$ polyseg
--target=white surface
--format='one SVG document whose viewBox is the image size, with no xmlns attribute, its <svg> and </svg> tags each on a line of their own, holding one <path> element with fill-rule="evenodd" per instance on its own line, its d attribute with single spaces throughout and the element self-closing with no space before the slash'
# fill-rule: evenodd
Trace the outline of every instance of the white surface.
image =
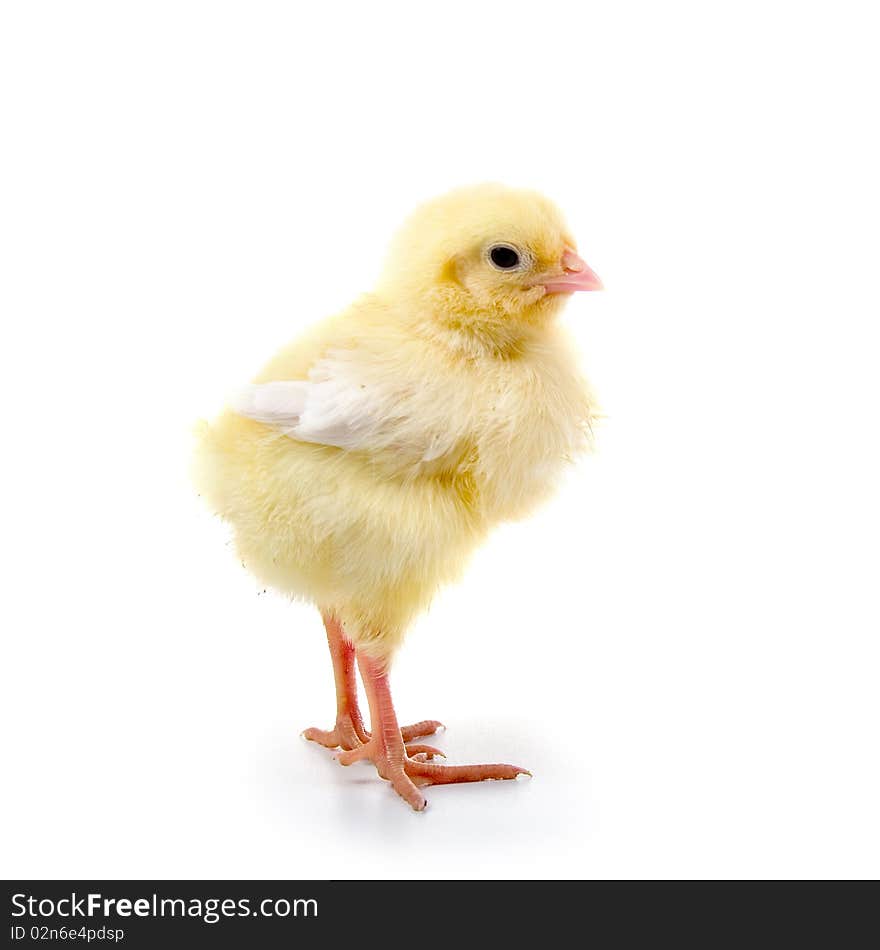
<svg viewBox="0 0 880 950">
<path fill-rule="evenodd" d="M 0 19 L 2 299 L 3 499 L 3 875 L 48 877 L 877 876 L 880 872 L 878 760 L 877 237 L 876 58 L 868 4 L 563 4 L 323 5 L 171 3 L 5 4 Z M 392 676 L 401 718 L 445 718 L 450 761 L 506 759 L 536 771 L 530 782 L 432 789 L 426 814 L 411 814 L 364 764 L 345 771 L 297 733 L 332 721 L 331 677 L 317 615 L 255 590 L 187 486 L 188 429 L 299 329 L 368 288 L 389 233 L 414 202 L 456 184 L 488 178 L 543 188 L 562 204 L 608 293 L 573 300 L 567 312 L 609 414 L 599 454 L 576 470 L 556 502 L 528 524 L 505 528 L 414 631 Z"/>
</svg>

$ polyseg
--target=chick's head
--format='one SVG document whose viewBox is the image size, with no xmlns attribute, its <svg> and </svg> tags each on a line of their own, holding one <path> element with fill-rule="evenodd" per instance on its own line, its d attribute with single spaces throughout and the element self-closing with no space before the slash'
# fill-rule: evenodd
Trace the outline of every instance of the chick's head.
<svg viewBox="0 0 880 950">
<path fill-rule="evenodd" d="M 547 198 L 533 191 L 519 190 L 497 185 L 482 185 L 459 189 L 423 205 L 407 221 L 392 244 L 382 284 L 389 291 L 429 305 L 442 314 L 479 329 L 493 324 L 539 323 L 555 315 L 572 291 L 601 289 L 599 278 L 577 254 L 576 244 L 559 210 Z"/>
</svg>

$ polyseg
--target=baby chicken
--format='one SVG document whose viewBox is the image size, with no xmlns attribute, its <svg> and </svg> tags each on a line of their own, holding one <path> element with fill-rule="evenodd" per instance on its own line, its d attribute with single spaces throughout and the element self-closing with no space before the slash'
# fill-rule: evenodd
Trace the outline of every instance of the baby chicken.
<svg viewBox="0 0 880 950">
<path fill-rule="evenodd" d="M 571 292 L 602 289 L 598 277 L 577 254 L 576 244 L 556 206 L 540 195 L 491 184 L 460 189 L 419 208 L 399 232 L 376 290 L 277 354 L 213 425 L 202 427 L 196 479 L 211 507 L 232 525 L 240 559 L 264 584 L 315 603 L 323 615 L 335 677 L 337 712 L 332 730 L 308 729 L 305 737 L 340 752 L 343 766 L 366 758 L 414 810 L 425 809 L 422 785 L 513 778 L 528 772 L 512 765 L 446 766 L 431 761 L 438 750 L 411 741 L 434 733 L 442 724 L 430 719 L 401 729 L 392 704 L 388 676 L 392 658 L 416 614 L 425 609 L 439 586 L 457 577 L 469 555 L 496 523 L 526 515 L 548 493 L 565 462 L 588 444 L 592 400 L 555 318 Z M 355 662 L 360 670 L 369 702 L 370 732 L 358 708 Z"/>
</svg>

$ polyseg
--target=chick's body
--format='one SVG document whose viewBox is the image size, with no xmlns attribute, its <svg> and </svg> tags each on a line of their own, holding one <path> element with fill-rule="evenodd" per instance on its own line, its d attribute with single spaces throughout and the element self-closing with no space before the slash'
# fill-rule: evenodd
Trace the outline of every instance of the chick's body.
<svg viewBox="0 0 880 950">
<path fill-rule="evenodd" d="M 457 576 L 470 553 L 495 523 L 525 515 L 551 489 L 563 464 L 586 445 L 592 401 L 555 317 L 570 291 L 600 288 L 598 278 L 576 254 L 573 241 L 555 207 L 539 195 L 492 185 L 454 192 L 419 209 L 400 233 L 376 291 L 278 353 L 212 426 L 203 426 L 196 471 L 200 489 L 214 509 L 233 526 L 240 559 L 263 583 L 314 602 L 324 615 L 337 689 L 337 720 L 333 731 L 307 730 L 306 737 L 342 750 L 342 764 L 368 757 L 415 810 L 425 806 L 416 784 L 515 777 L 524 771 L 512 766 L 442 766 L 423 760 L 439 752 L 431 746 L 403 746 L 404 739 L 431 734 L 439 724 L 431 720 L 398 730 L 388 687 L 387 668 L 413 617 L 426 607 L 439 586 Z M 366 731 L 357 704 L 355 660 L 360 668 L 370 705 L 373 735 Z"/>
<path fill-rule="evenodd" d="M 216 510 L 234 526 L 238 550 L 244 563 L 267 585 L 310 600 L 339 617 L 351 641 L 383 658 L 393 653 L 412 618 L 427 605 L 439 585 L 456 577 L 469 554 L 496 522 L 525 515 L 548 491 L 563 463 L 583 446 L 590 408 L 587 392 L 559 329 L 519 340 L 515 353 L 461 351 L 454 332 L 448 340 L 419 331 L 431 314 L 412 314 L 379 297 L 368 297 L 341 316 L 327 321 L 306 338 L 279 352 L 258 378 L 259 382 L 306 378 L 317 362 L 345 374 L 384 423 L 368 449 L 350 450 L 291 439 L 228 409 L 205 436 L 201 485 Z"/>
</svg>

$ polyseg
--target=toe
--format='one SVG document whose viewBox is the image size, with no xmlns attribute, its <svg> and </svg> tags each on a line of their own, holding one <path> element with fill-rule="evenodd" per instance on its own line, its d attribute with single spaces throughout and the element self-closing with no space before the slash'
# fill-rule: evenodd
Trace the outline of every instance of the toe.
<svg viewBox="0 0 880 950">
<path fill-rule="evenodd" d="M 353 749 L 341 751 L 337 757 L 337 761 L 344 766 L 348 766 L 356 762 L 370 757 L 371 753 L 368 745 L 362 745 Z"/>
<path fill-rule="evenodd" d="M 435 720 L 424 720 L 413 724 L 401 727 L 401 734 L 405 743 L 415 739 L 429 736 L 446 729 L 443 723 Z"/>
<path fill-rule="evenodd" d="M 521 775 L 530 776 L 530 771 L 518 767 L 505 764 L 470 765 L 454 766 L 440 765 L 418 760 L 407 760 L 406 765 L 406 773 L 413 779 L 429 784 L 445 784 L 465 782 L 476 782 L 490 780 L 512 780 Z"/>
<path fill-rule="evenodd" d="M 362 726 L 359 732 L 357 723 L 346 717 L 337 718 L 336 726 L 331 730 L 324 730 L 313 727 L 305 730 L 301 735 L 307 740 L 316 742 L 327 748 L 340 748 L 344 750 L 353 750 L 361 746 L 365 740 L 361 738 Z"/>
<path fill-rule="evenodd" d="M 340 741 L 335 729 L 328 731 L 312 727 L 303 731 L 301 735 L 307 740 L 315 742 L 327 748 L 336 748 L 340 746 Z"/>
<path fill-rule="evenodd" d="M 405 800 L 415 811 L 423 811 L 427 805 L 427 801 L 420 791 L 407 776 L 402 770 L 400 773 L 394 775 L 391 779 L 392 786 L 399 796 Z"/>
<path fill-rule="evenodd" d="M 445 753 L 441 750 L 433 746 L 422 744 L 409 744 L 405 746 L 406 752 L 410 757 L 423 756 L 430 760 L 436 757 L 446 758 Z"/>
</svg>

